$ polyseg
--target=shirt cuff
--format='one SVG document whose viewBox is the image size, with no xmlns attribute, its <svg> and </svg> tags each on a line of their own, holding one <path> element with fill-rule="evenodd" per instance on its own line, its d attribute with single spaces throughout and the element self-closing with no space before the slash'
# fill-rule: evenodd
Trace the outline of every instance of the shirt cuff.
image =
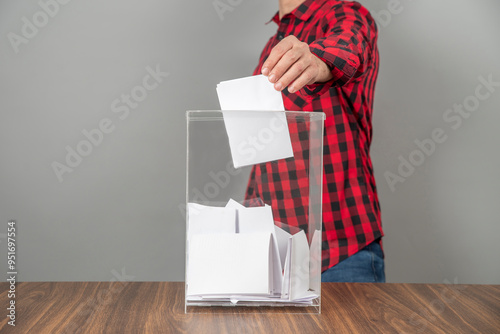
<svg viewBox="0 0 500 334">
<path fill-rule="evenodd" d="M 328 66 L 333 76 L 330 80 L 320 83 L 314 83 L 303 87 L 304 94 L 300 94 L 309 99 L 317 97 L 323 94 L 329 90 L 343 75 L 339 70 L 335 68 L 331 62 L 323 57 L 324 51 L 314 47 L 310 47 L 311 52 Z"/>
</svg>

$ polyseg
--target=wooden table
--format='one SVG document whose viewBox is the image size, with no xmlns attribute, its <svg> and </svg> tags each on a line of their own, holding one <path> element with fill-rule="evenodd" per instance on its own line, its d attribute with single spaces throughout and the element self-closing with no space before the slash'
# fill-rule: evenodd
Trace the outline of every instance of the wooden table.
<svg viewBox="0 0 500 334">
<path fill-rule="evenodd" d="M 209 314 L 184 314 L 184 284 L 179 282 L 23 282 L 16 285 L 16 327 L 7 325 L 8 283 L 0 283 L 0 308 L 4 314 L 0 323 L 0 333 L 206 333 L 393 333 L 500 333 L 500 286 L 472 285 L 397 284 L 343 283 L 322 283 L 322 311 L 320 315 L 302 314 L 285 314 L 277 308 L 272 314 L 258 313 L 260 309 L 253 308 L 253 314 L 224 314 L 215 310 Z"/>
</svg>

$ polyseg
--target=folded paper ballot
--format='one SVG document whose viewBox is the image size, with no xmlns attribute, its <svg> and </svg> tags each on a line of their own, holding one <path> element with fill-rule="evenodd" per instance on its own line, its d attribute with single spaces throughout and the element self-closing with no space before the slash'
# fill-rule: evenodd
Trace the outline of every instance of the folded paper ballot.
<svg viewBox="0 0 500 334">
<path fill-rule="evenodd" d="M 275 225 L 274 227 L 275 229 L 275 234 L 278 245 L 278 251 L 279 251 L 281 267 L 284 268 L 287 251 L 288 243 L 288 241 L 291 236 L 291 234 L 279 227 Z"/>
<path fill-rule="evenodd" d="M 266 77 L 260 75 L 220 82 L 216 88 L 229 140 L 229 144 L 233 162 L 235 168 L 292 157 L 293 151 L 282 98 L 281 92 L 276 91 Z"/>
<path fill-rule="evenodd" d="M 272 262 L 270 253 L 271 245 L 271 235 L 266 233 L 233 234 L 222 233 L 194 235 L 189 244 L 189 270 L 188 295 L 237 294 L 271 295 L 272 291 Z"/>
<path fill-rule="evenodd" d="M 306 235 L 302 229 L 300 232 L 292 236 L 288 240 L 287 257 L 285 261 L 285 268 L 283 277 L 282 298 L 293 300 L 303 298 L 301 297 L 309 291 L 309 248 Z"/>
<path fill-rule="evenodd" d="M 230 302 L 234 304 L 242 302 L 273 302 L 309 305 L 319 295 L 314 291 L 310 291 L 309 280 L 309 246 L 304 230 L 292 235 L 275 225 L 270 205 L 248 208 L 231 199 L 224 207 L 212 207 L 188 202 L 188 211 L 187 270 L 186 274 L 187 292 L 187 299 L 191 301 Z"/>
<path fill-rule="evenodd" d="M 282 97 L 281 92 L 275 90 L 272 83 L 270 83 L 266 77 L 262 75 L 253 76 L 220 82 L 216 88 L 219 100 L 221 106 L 221 110 L 254 110 L 281 111 L 285 110 Z"/>
<path fill-rule="evenodd" d="M 188 236 L 188 241 L 195 234 L 220 233 L 236 233 L 235 224 L 236 214 L 236 210 L 216 207 L 212 207 L 194 203 L 189 203 L 188 206 L 189 223 L 188 228 L 189 235 Z"/>
<path fill-rule="evenodd" d="M 236 229 L 238 233 L 246 234 L 249 233 L 257 233 L 255 232 L 270 234 L 272 238 L 272 258 L 273 270 L 272 274 L 273 280 L 273 287 L 272 294 L 281 294 L 282 279 L 281 275 L 282 269 L 279 252 L 278 243 L 275 234 L 272 211 L 271 207 L 267 205 L 259 207 L 255 207 L 247 208 L 232 199 L 226 205 L 227 210 L 233 208 L 237 210 Z"/>
</svg>

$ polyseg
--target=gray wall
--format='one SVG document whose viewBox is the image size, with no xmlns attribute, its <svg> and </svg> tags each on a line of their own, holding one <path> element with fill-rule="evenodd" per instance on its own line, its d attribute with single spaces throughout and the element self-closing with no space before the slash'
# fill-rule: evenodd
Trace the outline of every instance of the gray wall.
<svg viewBox="0 0 500 334">
<path fill-rule="evenodd" d="M 0 272 L 6 272 L 6 220 L 17 218 L 18 279 L 22 281 L 63 281 L 110 280 L 125 275 L 131 280 L 184 280 L 184 222 L 179 206 L 185 199 L 185 109 L 218 109 L 215 86 L 220 81 L 251 74 L 263 45 L 276 28 L 273 23 L 265 25 L 277 9 L 277 0 L 231 1 L 230 9 L 219 16 L 211 0 L 199 1 L 88 1 L 74 0 L 51 10 L 54 17 L 44 16 L 37 1 L 0 1 L 0 157 Z M 498 153 L 500 86 L 482 100 L 473 97 L 482 77 L 500 81 L 499 4 L 497 0 L 400 1 L 396 7 L 387 1 L 361 1 L 379 16 L 381 68 L 377 89 L 372 152 L 383 212 L 388 282 L 500 283 L 500 268 L 495 243 L 500 235 L 500 157 Z M 90 147 L 79 146 L 89 153 L 58 178 L 52 167 L 55 161 L 66 165 L 67 146 L 74 150 L 85 137 L 82 131 L 100 127 L 107 132 Z M 430 139 L 435 128 L 443 130 L 433 152 L 419 153 L 416 141 Z M 464 118 L 449 108 L 464 103 L 473 111 Z M 163 72 L 157 81 L 142 82 L 148 69 Z M 412 160 L 418 167 L 398 172 L 401 159 Z M 128 108 L 122 99 L 133 93 L 140 102 Z M 39 24 L 38 32 L 25 27 L 24 17 Z M 392 188 L 387 176 L 395 180 Z M 479 88 L 480 95 L 489 91 Z"/>
</svg>

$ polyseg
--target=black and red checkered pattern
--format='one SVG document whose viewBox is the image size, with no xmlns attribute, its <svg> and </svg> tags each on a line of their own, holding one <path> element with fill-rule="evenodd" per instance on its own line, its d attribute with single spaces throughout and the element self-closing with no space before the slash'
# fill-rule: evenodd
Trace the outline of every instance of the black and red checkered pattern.
<svg viewBox="0 0 500 334">
<path fill-rule="evenodd" d="M 356 2 L 325 0 L 307 0 L 280 20 L 277 13 L 272 20 L 278 25 L 278 32 L 267 42 L 254 75 L 260 74 L 262 65 L 275 45 L 286 36 L 293 35 L 310 46 L 310 50 L 332 69 L 333 79 L 327 83 L 311 85 L 292 95 L 285 88 L 283 95 L 285 109 L 291 111 L 323 111 L 326 115 L 324 135 L 323 178 L 323 216 L 322 271 L 326 270 L 383 236 L 379 203 L 369 150 L 372 136 L 372 116 L 374 91 L 378 70 L 377 27 L 368 10 Z M 264 202 L 272 206 L 275 218 L 284 224 L 305 228 L 308 209 L 308 147 L 300 147 L 300 136 L 307 135 L 307 130 L 299 129 L 301 122 L 289 123 L 295 159 L 288 159 L 256 165 L 252 170 L 245 198 L 262 198 Z"/>
</svg>

